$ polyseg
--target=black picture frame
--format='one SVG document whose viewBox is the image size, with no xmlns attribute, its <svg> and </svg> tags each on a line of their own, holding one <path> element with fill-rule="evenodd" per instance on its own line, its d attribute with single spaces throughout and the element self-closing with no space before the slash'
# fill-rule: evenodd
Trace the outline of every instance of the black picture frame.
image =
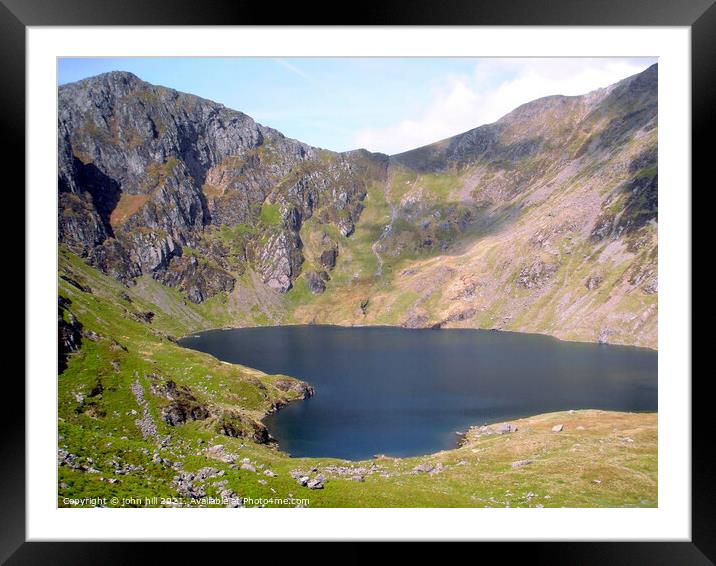
<svg viewBox="0 0 716 566">
<path fill-rule="evenodd" d="M 4 187 L 15 192 L 17 210 L 25 209 L 20 187 L 24 187 L 25 115 L 25 35 L 27 26 L 141 25 L 445 25 L 686 26 L 691 28 L 692 68 L 692 184 L 707 183 L 709 138 L 715 127 L 713 95 L 716 91 L 716 0 L 553 0 L 548 4 L 531 0 L 493 1 L 445 0 L 441 2 L 394 0 L 342 10 L 336 3 L 322 2 L 286 4 L 220 0 L 191 1 L 186 0 L 0 0 L 0 127 L 5 141 L 12 140 L 3 150 L 4 174 L 17 176 Z M 509 560 L 524 558 L 534 562 L 593 564 L 709 564 L 716 561 L 716 469 L 711 461 L 712 425 L 706 403 L 710 402 L 705 383 L 708 376 L 702 374 L 702 381 L 692 379 L 692 542 L 510 543 Z M 24 386 L 16 374 L 4 380 L 3 397 L 15 399 L 0 411 L 2 422 L 0 441 L 0 561 L 10 564 L 39 564 L 128 563 L 160 551 L 163 561 L 185 558 L 186 546 L 145 543 L 25 543 L 25 433 Z M 249 560 L 248 553 L 282 556 L 285 550 L 242 544 L 240 560 Z M 207 552 L 206 560 L 220 560 L 237 552 L 234 545 L 218 545 Z M 359 548 L 348 553 L 339 551 L 345 563 L 374 557 L 375 550 Z M 291 554 L 306 554 L 304 550 L 292 549 Z"/>
</svg>

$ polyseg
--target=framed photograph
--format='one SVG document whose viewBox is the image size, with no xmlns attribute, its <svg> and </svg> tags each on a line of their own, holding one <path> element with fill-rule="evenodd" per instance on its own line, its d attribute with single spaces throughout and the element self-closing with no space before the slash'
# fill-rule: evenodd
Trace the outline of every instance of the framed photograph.
<svg viewBox="0 0 716 566">
<path fill-rule="evenodd" d="M 583 563 L 712 563 L 715 549 L 713 471 L 700 456 L 709 452 L 705 400 L 691 376 L 691 186 L 705 170 L 705 132 L 711 127 L 716 9 L 707 1 L 533 5 L 395 3 L 361 12 L 359 21 L 342 22 L 308 12 L 214 2 L 202 7 L 159 1 L 147 6 L 64 0 L 50 5 L 3 0 L 0 10 L 5 81 L 3 131 L 12 140 L 7 163 L 25 190 L 25 225 L 26 380 L 11 397 L 3 440 L 3 559 L 13 563 L 92 561 L 110 543 L 107 561 L 125 562 L 137 552 L 127 541 L 527 541 L 547 544 L 518 545 L 525 557 Z"/>
</svg>

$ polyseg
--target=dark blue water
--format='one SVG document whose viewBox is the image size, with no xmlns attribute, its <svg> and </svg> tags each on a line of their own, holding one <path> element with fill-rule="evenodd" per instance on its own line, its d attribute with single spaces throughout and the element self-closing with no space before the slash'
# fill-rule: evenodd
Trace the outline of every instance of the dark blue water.
<svg viewBox="0 0 716 566">
<path fill-rule="evenodd" d="M 629 411 L 657 411 L 657 352 L 638 348 L 565 342 L 541 335 L 459 329 L 420 330 L 386 327 L 287 326 L 209 331 L 181 340 L 181 345 L 211 354 L 224 361 L 239 363 L 269 373 L 281 373 L 300 378 L 315 386 L 315 397 L 292 403 L 264 421 L 282 449 L 294 456 L 328 456 L 359 460 L 381 454 L 400 456 L 418 455 L 455 447 L 460 439 L 455 431 L 465 431 L 469 426 L 560 410 L 590 408 Z"/>
</svg>

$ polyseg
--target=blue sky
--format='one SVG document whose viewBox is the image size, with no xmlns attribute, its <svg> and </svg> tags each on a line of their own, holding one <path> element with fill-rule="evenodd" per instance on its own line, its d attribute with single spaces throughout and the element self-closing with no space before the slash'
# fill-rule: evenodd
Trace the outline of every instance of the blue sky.
<svg viewBox="0 0 716 566">
<path fill-rule="evenodd" d="M 361 147 L 392 154 L 426 144 L 496 120 L 522 103 L 551 94 L 577 95 L 606 86 L 649 67 L 656 59 L 605 59 L 406 58 L 65 58 L 58 61 L 58 82 L 62 84 L 114 70 L 130 71 L 146 81 L 202 96 L 246 113 L 262 124 L 276 128 L 288 136 L 319 147 L 340 151 Z"/>
</svg>

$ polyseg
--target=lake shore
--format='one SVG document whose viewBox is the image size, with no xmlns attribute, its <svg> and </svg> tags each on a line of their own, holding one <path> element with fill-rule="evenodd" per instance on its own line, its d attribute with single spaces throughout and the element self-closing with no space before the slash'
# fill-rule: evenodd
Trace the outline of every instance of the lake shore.
<svg viewBox="0 0 716 566">
<path fill-rule="evenodd" d="M 395 326 L 395 325 L 375 323 L 367 324 L 343 324 L 324 322 L 311 322 L 309 323 L 288 323 L 277 325 L 284 327 L 309 326 L 348 328 L 401 328 L 407 330 L 461 331 L 480 330 L 510 334 L 527 334 L 551 338 L 560 342 L 579 344 L 598 344 L 610 346 L 622 346 L 658 352 L 658 347 L 649 345 L 636 345 L 617 342 L 612 343 L 595 340 L 585 340 L 560 336 L 546 332 L 532 332 L 483 327 L 453 327 L 429 325 L 424 327 Z M 234 325 L 212 326 L 198 329 L 177 338 L 178 341 L 209 331 L 224 330 L 265 328 L 273 325 L 236 324 Z"/>
</svg>

